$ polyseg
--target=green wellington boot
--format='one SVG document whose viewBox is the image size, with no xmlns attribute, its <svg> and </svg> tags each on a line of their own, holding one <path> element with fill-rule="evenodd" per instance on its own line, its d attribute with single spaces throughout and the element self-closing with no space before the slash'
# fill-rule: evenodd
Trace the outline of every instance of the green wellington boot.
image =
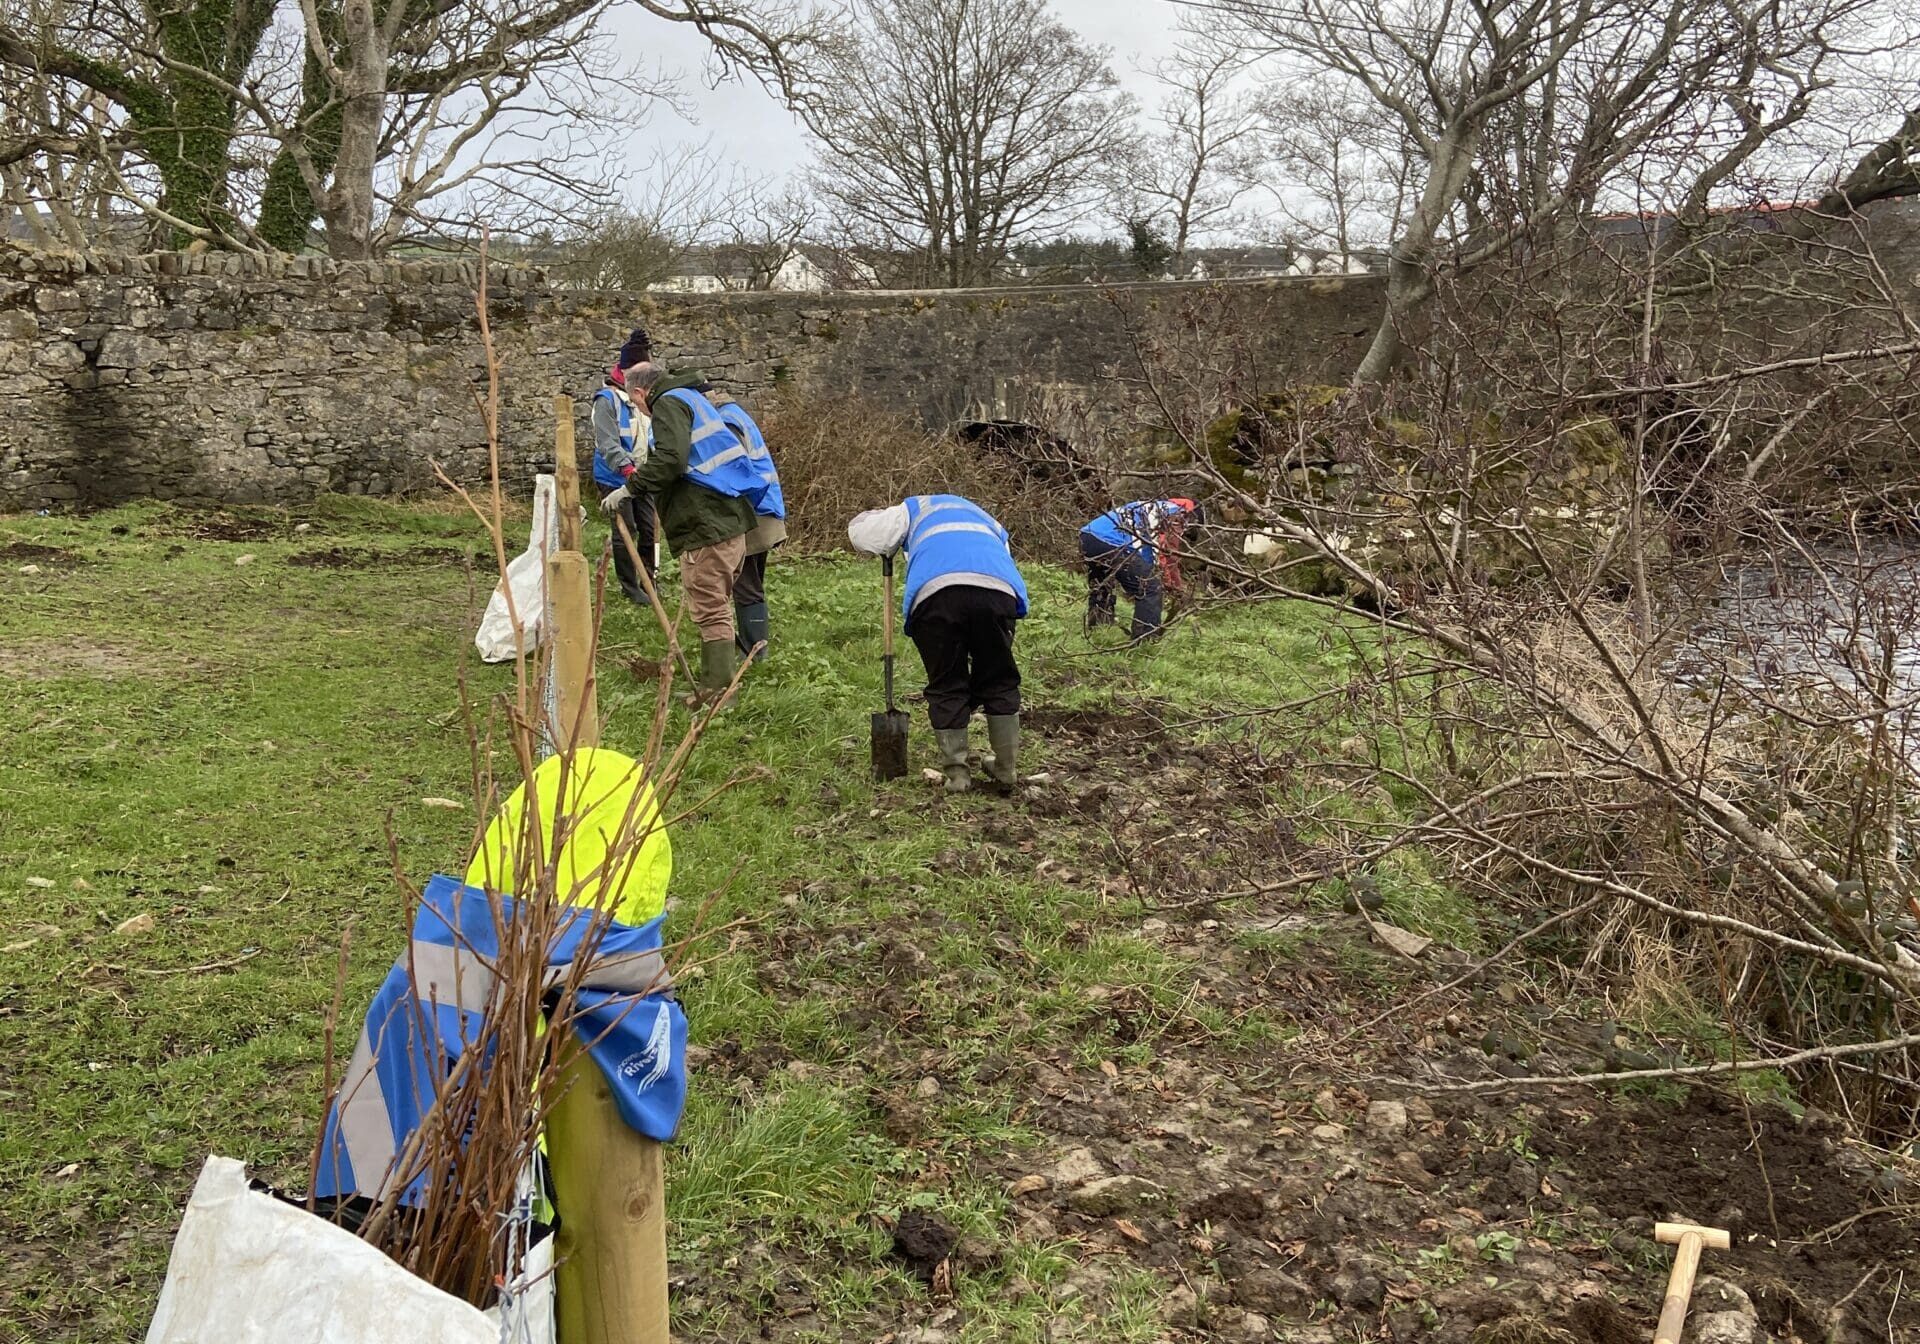
<svg viewBox="0 0 1920 1344">
<path fill-rule="evenodd" d="M 697 700 L 702 705 L 715 702 L 726 692 L 732 681 L 738 666 L 738 651 L 732 639 L 703 641 L 701 647 L 701 660 Z"/>
<path fill-rule="evenodd" d="M 756 662 L 765 660 L 767 656 L 770 625 L 769 607 L 764 601 L 734 608 L 737 628 L 736 645 L 742 658 L 752 653 L 756 646 L 760 646 L 758 653 L 753 655 Z"/>
<path fill-rule="evenodd" d="M 945 791 L 949 793 L 965 793 L 972 787 L 967 759 L 968 741 L 967 728 L 936 730 L 935 736 L 941 752 Z"/>
<path fill-rule="evenodd" d="M 1001 791 L 1011 793 L 1018 785 L 1018 752 L 1020 737 L 1020 718 L 1018 714 L 1005 715 L 988 715 L 987 726 L 991 755 L 987 763 L 988 774 Z"/>
</svg>

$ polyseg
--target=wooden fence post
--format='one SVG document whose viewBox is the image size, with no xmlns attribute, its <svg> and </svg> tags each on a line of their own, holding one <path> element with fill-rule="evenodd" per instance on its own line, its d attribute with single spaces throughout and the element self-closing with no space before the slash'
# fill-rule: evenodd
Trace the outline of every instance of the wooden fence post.
<svg viewBox="0 0 1920 1344">
<path fill-rule="evenodd" d="M 635 1132 L 623 1122 L 602 1073 L 583 1052 L 568 1074 L 547 1122 L 548 1157 L 559 1218 L 556 1306 L 558 1344 L 666 1344 L 669 1338 L 663 1157 L 661 1145 Z M 580 489 L 570 397 L 556 396 L 556 500 L 560 544 L 547 565 L 557 720 L 550 728 L 557 752 L 599 745 L 593 657 L 594 639 L 590 567 L 580 547 Z"/>
</svg>

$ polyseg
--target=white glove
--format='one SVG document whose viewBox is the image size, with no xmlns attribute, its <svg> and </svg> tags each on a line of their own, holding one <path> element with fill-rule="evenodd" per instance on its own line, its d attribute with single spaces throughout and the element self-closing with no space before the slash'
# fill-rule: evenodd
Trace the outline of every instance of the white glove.
<svg viewBox="0 0 1920 1344">
<path fill-rule="evenodd" d="M 612 516 L 630 497 L 630 485 L 624 484 L 602 498 L 601 504 L 602 512 Z"/>
</svg>

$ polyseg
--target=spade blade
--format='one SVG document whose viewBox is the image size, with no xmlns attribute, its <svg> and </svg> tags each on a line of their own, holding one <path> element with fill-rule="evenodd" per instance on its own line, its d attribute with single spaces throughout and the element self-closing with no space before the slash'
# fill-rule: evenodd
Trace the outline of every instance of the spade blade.
<svg viewBox="0 0 1920 1344">
<path fill-rule="evenodd" d="M 908 714 L 899 710 L 871 714 L 871 753 L 874 778 L 881 780 L 896 779 L 906 776 L 908 768 Z"/>
</svg>

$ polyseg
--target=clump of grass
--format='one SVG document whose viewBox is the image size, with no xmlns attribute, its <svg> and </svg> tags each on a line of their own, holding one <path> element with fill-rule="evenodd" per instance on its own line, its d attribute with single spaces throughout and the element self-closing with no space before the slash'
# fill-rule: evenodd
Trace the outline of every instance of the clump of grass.
<svg viewBox="0 0 1920 1344">
<path fill-rule="evenodd" d="M 689 1103 L 684 1140 L 674 1149 L 668 1193 L 669 1217 L 677 1240 L 723 1234 L 751 1222 L 776 1230 L 821 1217 L 823 1191 L 835 1191 L 834 1203 L 858 1209 L 871 1206 L 875 1185 L 872 1164 L 860 1160 L 858 1120 L 834 1092 L 825 1088 L 791 1081 L 743 1103 L 696 1090 Z"/>
</svg>

